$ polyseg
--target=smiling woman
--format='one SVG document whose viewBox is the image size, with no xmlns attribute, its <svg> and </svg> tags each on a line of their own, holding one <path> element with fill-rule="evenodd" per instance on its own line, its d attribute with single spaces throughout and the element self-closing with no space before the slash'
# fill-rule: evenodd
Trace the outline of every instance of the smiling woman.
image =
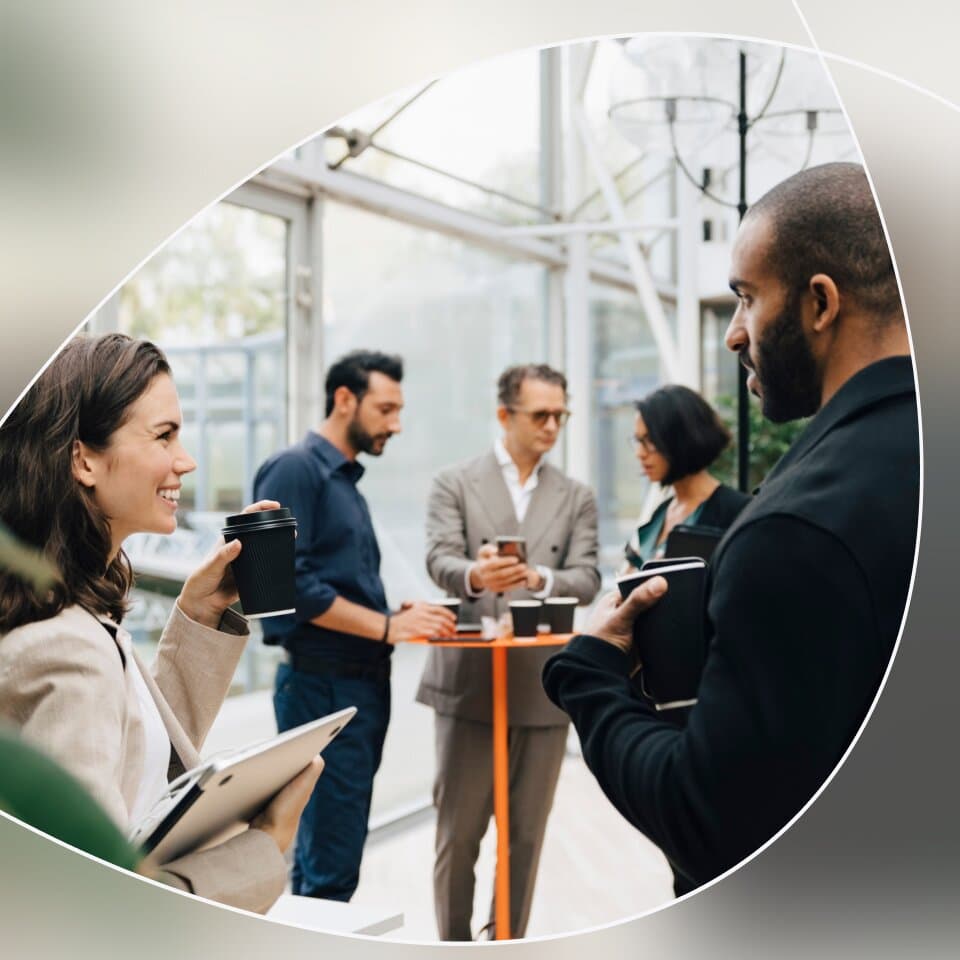
<svg viewBox="0 0 960 960">
<path fill-rule="evenodd" d="M 61 351 L 0 429 L 0 469 L 8 481 L 0 490 L 0 518 L 21 541 L 42 551 L 60 573 L 53 586 L 40 586 L 11 571 L 0 572 L 0 716 L 79 779 L 123 831 L 137 825 L 168 787 L 168 778 L 198 764 L 198 752 L 224 698 L 248 634 L 246 621 L 227 608 L 237 599 L 229 564 L 240 552 L 240 543 L 222 544 L 186 580 L 163 635 L 153 670 L 142 666 L 122 625 L 133 575 L 121 543 L 134 532 L 173 533 L 181 478 L 196 466 L 179 441 L 180 405 L 165 356 L 154 344 L 111 333 L 99 338 L 76 338 Z M 252 910 L 265 910 L 282 890 L 286 873 L 283 856 L 320 769 L 315 765 L 285 788 L 242 834 L 212 849 L 187 855 L 164 867 L 172 882 L 195 893 Z M 247 510 L 278 508 L 275 501 L 261 501 Z"/>
<path fill-rule="evenodd" d="M 96 492 L 97 502 L 109 518 L 112 544 L 111 555 L 116 556 L 125 537 L 138 532 L 172 533 L 176 528 L 176 514 L 182 476 L 196 469 L 196 464 L 183 447 L 179 438 L 181 419 L 180 406 L 173 380 L 166 372 L 159 372 L 152 379 L 146 390 L 130 408 L 125 422 L 114 431 L 108 449 L 99 450 L 77 439 L 72 450 L 74 475 L 81 485 Z"/>
</svg>

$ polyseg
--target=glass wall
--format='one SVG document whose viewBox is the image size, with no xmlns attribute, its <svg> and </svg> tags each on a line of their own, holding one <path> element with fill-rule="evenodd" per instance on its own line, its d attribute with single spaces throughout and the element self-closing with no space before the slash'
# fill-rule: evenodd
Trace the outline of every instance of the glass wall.
<svg viewBox="0 0 960 960">
<path fill-rule="evenodd" d="M 721 397 L 731 398 L 736 396 L 738 388 L 738 361 L 736 355 L 727 349 L 724 342 L 725 332 L 733 316 L 734 308 L 732 304 L 706 305 L 702 308 L 701 324 L 701 378 L 703 395 L 712 402 Z"/>
<path fill-rule="evenodd" d="M 432 477 L 441 468 L 487 451 L 496 435 L 496 381 L 503 368 L 515 362 L 541 362 L 545 357 L 543 290 L 544 268 L 532 262 L 516 261 L 442 234 L 418 228 L 329 200 L 324 206 L 324 352 L 328 364 L 350 349 L 367 348 L 402 354 L 405 362 L 403 432 L 390 442 L 381 460 L 363 458 L 368 470 L 362 482 L 377 528 L 384 560 L 384 577 L 392 602 L 428 589 L 425 571 L 425 507 Z"/>
<path fill-rule="evenodd" d="M 342 127 L 372 136 L 372 146 L 345 163 L 344 168 L 457 208 L 513 222 L 541 219 L 544 212 L 539 210 L 539 122 L 540 100 L 538 51 L 527 51 L 462 69 L 421 90 L 405 90 L 360 110 L 343 120 Z M 343 160 L 345 149 L 342 138 L 328 137 L 325 146 L 327 159 L 333 164 Z"/>
<path fill-rule="evenodd" d="M 593 445 L 594 483 L 598 501 L 602 572 L 611 575 L 622 563 L 624 546 L 637 525 L 649 484 L 635 459 L 630 439 L 633 435 L 635 414 L 634 402 L 661 383 L 660 359 L 650 330 L 636 295 L 615 288 L 594 285 L 591 290 L 591 320 L 594 340 Z"/>
<path fill-rule="evenodd" d="M 183 477 L 179 530 L 171 537 L 135 535 L 125 545 L 141 582 L 125 624 L 148 657 L 157 641 L 182 580 L 216 541 L 223 516 L 240 510 L 251 498 L 252 476 L 259 462 L 285 442 L 286 408 L 286 378 L 288 222 L 285 218 L 223 201 L 194 219 L 119 290 L 114 315 L 97 318 L 99 330 L 113 326 L 130 335 L 151 339 L 165 350 L 177 384 L 183 415 L 182 441 L 197 463 L 196 471 Z M 271 681 L 273 653 L 252 642 L 234 685 L 235 692 L 250 689 Z"/>
</svg>

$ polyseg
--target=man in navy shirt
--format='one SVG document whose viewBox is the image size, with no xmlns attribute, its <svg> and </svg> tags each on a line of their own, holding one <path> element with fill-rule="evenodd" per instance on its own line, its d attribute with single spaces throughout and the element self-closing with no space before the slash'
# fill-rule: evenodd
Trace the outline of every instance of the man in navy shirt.
<svg viewBox="0 0 960 960">
<path fill-rule="evenodd" d="M 289 655 L 277 672 L 274 700 L 278 728 L 282 731 L 354 704 L 359 713 L 325 751 L 326 772 L 302 816 L 297 838 L 292 876 L 293 894 L 348 901 L 356 889 L 367 827 L 374 776 L 379 765 L 390 712 L 390 657 L 394 644 L 419 635 L 441 636 L 455 633 L 455 618 L 448 610 L 424 603 L 404 603 L 398 613 L 390 614 L 379 572 L 380 554 L 367 505 L 356 486 L 365 470 L 356 460 L 360 452 L 379 457 L 391 437 L 400 431 L 402 359 L 376 352 L 355 351 L 338 360 L 328 371 L 326 382 L 326 420 L 298 444 L 270 457 L 260 468 L 253 483 L 257 497 L 276 499 L 291 509 L 299 524 L 296 548 L 297 614 L 269 619 L 264 625 L 265 642 L 283 645 Z"/>
</svg>

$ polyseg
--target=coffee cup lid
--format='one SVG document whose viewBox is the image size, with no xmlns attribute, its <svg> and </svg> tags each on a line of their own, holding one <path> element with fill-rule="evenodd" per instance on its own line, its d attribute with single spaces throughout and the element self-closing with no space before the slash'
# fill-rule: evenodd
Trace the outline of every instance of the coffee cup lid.
<svg viewBox="0 0 960 960">
<path fill-rule="evenodd" d="M 289 508 L 282 507 L 278 509 L 263 511 L 256 511 L 227 516 L 224 523 L 224 527 L 240 527 L 271 522 L 293 519 Z"/>
<path fill-rule="evenodd" d="M 515 601 L 511 601 L 509 604 L 510 607 L 538 607 L 542 606 L 542 602 L 539 600 L 519 600 Z"/>
</svg>

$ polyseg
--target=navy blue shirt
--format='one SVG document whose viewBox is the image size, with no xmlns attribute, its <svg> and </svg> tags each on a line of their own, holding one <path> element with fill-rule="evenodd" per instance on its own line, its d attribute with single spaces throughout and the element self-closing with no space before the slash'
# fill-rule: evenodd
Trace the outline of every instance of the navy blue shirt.
<svg viewBox="0 0 960 960">
<path fill-rule="evenodd" d="M 290 509 L 298 523 L 296 546 L 296 614 L 264 620 L 264 635 L 267 643 L 280 643 L 291 651 L 338 661 L 369 662 L 390 656 L 392 645 L 315 626 L 308 621 L 326 612 L 337 596 L 382 613 L 389 612 L 379 571 L 380 554 L 366 501 L 356 487 L 365 470 L 359 463 L 347 459 L 333 444 L 311 430 L 301 442 L 270 457 L 259 469 L 254 480 L 254 499 L 274 499 Z"/>
</svg>

